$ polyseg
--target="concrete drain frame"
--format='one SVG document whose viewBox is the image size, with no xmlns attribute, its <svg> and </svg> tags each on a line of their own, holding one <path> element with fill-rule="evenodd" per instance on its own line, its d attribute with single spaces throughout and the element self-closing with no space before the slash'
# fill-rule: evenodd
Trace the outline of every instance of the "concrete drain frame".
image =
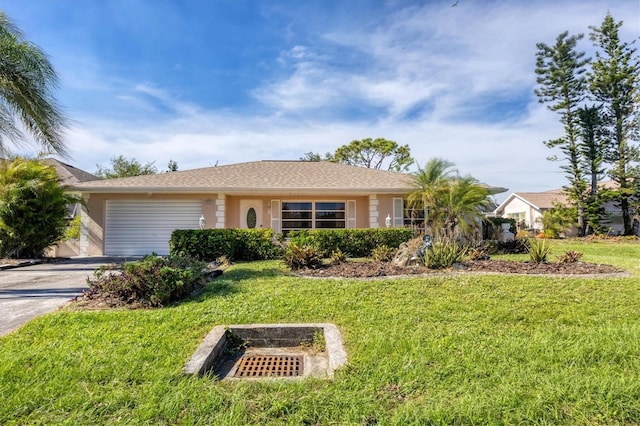
<svg viewBox="0 0 640 426">
<path fill-rule="evenodd" d="M 214 327 L 201 344 L 182 370 L 184 374 L 201 376 L 210 375 L 226 380 L 287 379 L 298 379 L 306 377 L 320 377 L 333 378 L 334 371 L 346 364 L 347 358 L 339 331 L 333 323 L 310 323 L 308 324 L 271 324 L 221 325 Z"/>
</svg>

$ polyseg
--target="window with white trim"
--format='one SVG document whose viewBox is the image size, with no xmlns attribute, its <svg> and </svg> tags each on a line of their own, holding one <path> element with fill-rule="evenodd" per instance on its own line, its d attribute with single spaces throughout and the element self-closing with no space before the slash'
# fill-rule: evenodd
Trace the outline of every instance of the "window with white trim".
<svg viewBox="0 0 640 426">
<path fill-rule="evenodd" d="M 398 198 L 394 198 L 394 227 L 408 227 L 416 229 L 417 228 L 424 228 L 425 224 L 425 212 L 424 208 L 420 207 L 411 206 L 406 199 Z"/>
<path fill-rule="evenodd" d="M 281 229 L 284 235 L 293 230 L 310 229 L 342 229 L 346 228 L 346 202 L 342 201 L 318 201 L 314 202 L 298 201 L 282 201 L 281 205 L 282 219 L 282 225 Z"/>
<path fill-rule="evenodd" d="M 528 224 L 526 220 L 526 212 L 514 212 L 510 213 L 507 213 L 506 216 L 507 218 L 514 219 L 516 222 L 517 226 L 522 228 L 528 226 Z"/>
</svg>

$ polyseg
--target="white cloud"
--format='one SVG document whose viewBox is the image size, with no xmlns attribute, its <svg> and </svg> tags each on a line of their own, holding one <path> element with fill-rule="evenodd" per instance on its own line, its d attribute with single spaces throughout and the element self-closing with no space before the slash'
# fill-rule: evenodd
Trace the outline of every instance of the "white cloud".
<svg viewBox="0 0 640 426">
<path fill-rule="evenodd" d="M 252 116 L 239 111 L 209 110 L 153 83 L 133 83 L 109 78 L 115 95 L 126 107 L 116 117 L 79 114 L 79 124 L 69 134 L 70 146 L 78 166 L 94 172 L 96 162 L 105 166 L 110 158 L 121 154 L 144 162 L 155 161 L 158 168 L 163 169 L 170 158 L 177 161 L 181 169 L 264 159 L 297 159 L 307 152 L 330 152 L 354 139 L 384 137 L 410 146 L 413 155 L 422 165 L 431 157 L 443 157 L 456 163 L 461 172 L 470 174 L 490 184 L 520 191 L 554 189 L 566 183 L 557 165 L 544 159 L 552 153 L 542 142 L 555 137 L 562 131 L 556 117 L 537 102 L 533 95 L 535 42 L 552 43 L 560 31 L 588 32 L 587 25 L 598 25 L 609 8 L 616 17 L 637 15 L 637 5 L 632 2 L 534 2 L 462 2 L 454 9 L 447 3 L 430 3 L 424 7 L 407 9 L 388 16 L 375 27 L 328 28 L 317 43 L 295 44 L 275 59 L 288 73 L 254 88 L 252 95 L 267 108 L 252 111 Z M 492 97 L 513 98 L 526 105 L 516 119 L 495 121 L 462 118 L 471 104 L 482 113 L 482 108 L 490 108 Z M 347 119 L 331 111 L 350 107 L 375 109 L 380 112 L 370 119 Z M 129 112 L 156 111 L 156 114 L 125 120 L 120 117 Z M 404 116 L 422 104 L 427 112 L 410 121 Z M 639 33 L 638 22 L 625 22 L 625 34 Z M 91 81 L 100 81 L 100 75 L 83 79 L 89 87 Z"/>
</svg>

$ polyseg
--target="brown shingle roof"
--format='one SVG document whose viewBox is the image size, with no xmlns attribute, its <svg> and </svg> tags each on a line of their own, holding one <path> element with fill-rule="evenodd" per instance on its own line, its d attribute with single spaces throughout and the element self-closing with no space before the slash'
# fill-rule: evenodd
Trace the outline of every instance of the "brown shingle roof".
<svg viewBox="0 0 640 426">
<path fill-rule="evenodd" d="M 80 183 L 72 186 L 80 192 L 213 192 L 236 193 L 260 192 L 264 193 L 312 191 L 316 193 L 328 192 L 347 193 L 359 192 L 364 193 L 370 192 L 403 193 L 413 189 L 411 176 L 403 173 L 373 169 L 328 162 L 284 161 L 256 161 L 235 164 L 158 174 Z"/>
<path fill-rule="evenodd" d="M 568 199 L 566 193 L 562 190 L 550 190 L 552 191 L 540 192 L 522 192 L 514 193 L 516 196 L 535 206 L 540 209 L 545 209 L 552 208 L 554 204 L 558 203 L 566 206 Z"/>
<path fill-rule="evenodd" d="M 88 181 L 99 180 L 100 178 L 83 170 L 79 169 L 75 167 L 52 158 L 47 158 L 42 160 L 42 162 L 55 167 L 58 175 L 63 185 L 72 185 L 74 184 Z"/>
</svg>

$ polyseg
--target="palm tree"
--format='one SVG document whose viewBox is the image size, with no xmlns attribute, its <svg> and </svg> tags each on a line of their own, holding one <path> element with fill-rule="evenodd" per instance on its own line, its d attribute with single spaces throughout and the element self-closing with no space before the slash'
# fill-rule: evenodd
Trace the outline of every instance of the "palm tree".
<svg viewBox="0 0 640 426">
<path fill-rule="evenodd" d="M 434 225 L 438 225 L 443 231 L 446 238 L 453 239 L 461 235 L 471 235 L 481 222 L 484 215 L 483 212 L 488 206 L 490 202 L 490 191 L 486 186 L 482 185 L 475 179 L 469 176 L 457 177 L 448 181 L 442 193 L 442 197 L 438 199 L 436 209 L 436 214 L 434 218 Z"/>
<path fill-rule="evenodd" d="M 443 159 L 435 158 L 428 161 L 424 168 L 419 168 L 414 175 L 415 190 L 410 193 L 407 198 L 409 208 L 423 208 L 425 212 L 425 224 L 433 234 L 441 234 L 445 238 L 453 239 L 460 234 L 469 235 L 481 222 L 483 211 L 490 203 L 491 189 L 469 176 L 460 176 L 455 168 L 455 164 Z"/>
<path fill-rule="evenodd" d="M 58 78 L 46 54 L 35 45 L 25 40 L 22 33 L 9 19 L 4 13 L 0 11 L 0 151 L 6 152 L 6 141 L 8 140 L 17 146 L 25 143 L 26 139 L 23 130 L 29 134 L 35 142 L 46 150 L 64 157 L 69 156 L 63 140 L 63 131 L 66 121 L 52 93 L 58 83 Z"/>
<path fill-rule="evenodd" d="M 441 198 L 446 182 L 457 175 L 457 170 L 453 168 L 456 164 L 440 158 L 433 158 L 427 162 L 424 168 L 418 167 L 418 171 L 414 173 L 413 178 L 415 189 L 407 196 L 408 206 L 413 209 L 423 209 L 425 216 L 425 231 L 430 225 L 429 210 L 435 207 L 437 200 Z"/>
</svg>

